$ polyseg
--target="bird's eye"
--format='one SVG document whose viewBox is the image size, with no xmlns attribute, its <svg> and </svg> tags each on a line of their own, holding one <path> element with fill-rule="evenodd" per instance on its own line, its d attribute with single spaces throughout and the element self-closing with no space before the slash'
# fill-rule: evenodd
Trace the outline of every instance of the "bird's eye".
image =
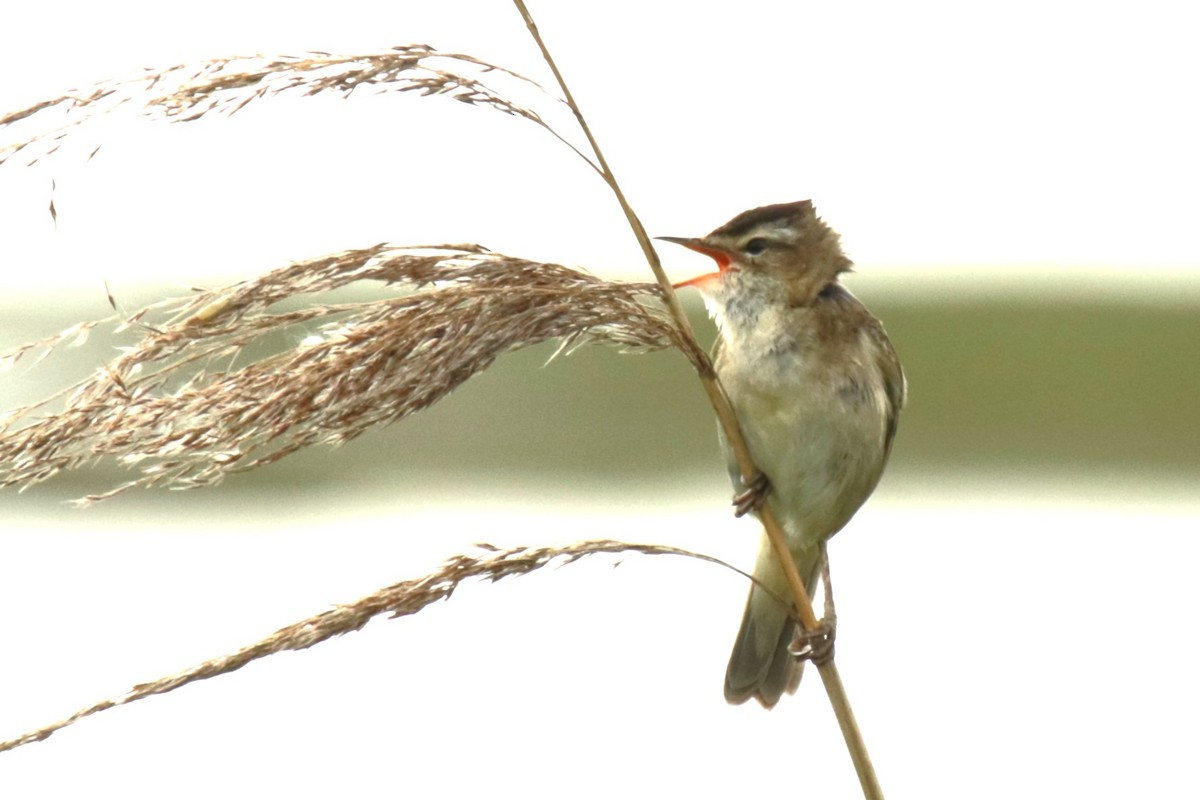
<svg viewBox="0 0 1200 800">
<path fill-rule="evenodd" d="M 745 245 L 743 249 L 747 255 L 756 256 L 765 252 L 768 246 L 768 241 L 762 237 L 757 237 L 748 241 Z"/>
</svg>

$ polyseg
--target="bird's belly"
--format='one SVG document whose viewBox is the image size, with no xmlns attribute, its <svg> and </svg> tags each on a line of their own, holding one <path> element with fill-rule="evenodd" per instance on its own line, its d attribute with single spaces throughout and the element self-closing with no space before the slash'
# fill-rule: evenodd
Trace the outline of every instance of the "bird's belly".
<svg viewBox="0 0 1200 800">
<path fill-rule="evenodd" d="M 769 500 L 794 547 L 806 547 L 830 537 L 845 525 L 873 490 L 883 469 L 885 413 L 883 398 L 843 396 L 826 381 L 804 380 L 763 388 L 733 383 L 730 393 L 754 461 L 772 482 Z"/>
</svg>

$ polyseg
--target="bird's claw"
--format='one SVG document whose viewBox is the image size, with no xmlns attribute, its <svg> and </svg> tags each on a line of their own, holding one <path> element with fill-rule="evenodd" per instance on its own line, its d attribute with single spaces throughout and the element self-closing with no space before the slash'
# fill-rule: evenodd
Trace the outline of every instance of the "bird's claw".
<svg viewBox="0 0 1200 800">
<path fill-rule="evenodd" d="M 739 518 L 759 509 L 765 502 L 771 488 L 769 480 L 765 474 L 759 472 L 755 477 L 743 484 L 747 487 L 733 498 L 733 504 L 735 511 L 735 516 Z"/>
<path fill-rule="evenodd" d="M 789 649 L 792 655 L 801 660 L 810 660 L 819 667 L 832 661 L 834 656 L 834 647 L 836 635 L 836 616 L 827 616 L 822 618 L 817 629 L 813 630 L 797 629 Z"/>
</svg>

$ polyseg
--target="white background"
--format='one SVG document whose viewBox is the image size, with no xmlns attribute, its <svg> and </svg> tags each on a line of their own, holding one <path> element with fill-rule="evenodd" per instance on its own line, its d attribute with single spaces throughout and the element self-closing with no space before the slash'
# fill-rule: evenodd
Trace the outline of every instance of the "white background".
<svg viewBox="0 0 1200 800">
<path fill-rule="evenodd" d="M 950 3 L 746 3 L 738 5 L 615 2 L 535 4 L 533 10 L 634 204 L 654 234 L 691 235 L 706 232 L 746 207 L 810 197 L 840 232 L 859 267 L 969 268 L 987 265 L 1055 272 L 1068 268 L 1197 269 L 1200 247 L 1191 231 L 1199 209 L 1200 109 L 1192 100 L 1200 59 L 1191 43 L 1189 15 L 1179 3 L 1111 4 L 1020 2 L 988 7 Z M 233 118 L 172 127 L 145 123 L 98 141 L 82 137 L 77 149 L 34 171 L 6 170 L 2 223 L 8 253 L 36 253 L 57 279 L 95 280 L 97 251 L 119 254 L 102 265 L 107 278 L 215 271 L 240 276 L 278 261 L 376 241 L 478 240 L 498 249 L 583 263 L 600 271 L 639 271 L 640 259 L 615 205 L 582 163 L 528 123 L 434 99 L 275 100 Z M 238 53 L 348 52 L 416 42 L 477 55 L 548 81 L 516 11 L 500 0 L 436 3 L 341 2 L 337 5 L 211 2 L 195 8 L 148 3 L 21 5 L 8 9 L 0 40 L 0 102 L 14 109 L 105 78 L 133 75 L 143 69 Z M 47 214 L 51 179 L 57 179 L 58 235 Z M 105 146 L 86 168 L 79 163 L 97 142 Z"/>
</svg>

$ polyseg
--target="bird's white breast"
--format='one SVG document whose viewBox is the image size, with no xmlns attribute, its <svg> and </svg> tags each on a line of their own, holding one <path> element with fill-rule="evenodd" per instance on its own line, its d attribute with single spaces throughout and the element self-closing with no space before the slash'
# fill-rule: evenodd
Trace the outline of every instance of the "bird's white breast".
<svg viewBox="0 0 1200 800">
<path fill-rule="evenodd" d="M 769 304 L 756 313 L 753 325 L 742 325 L 730 317 L 718 318 L 723 342 L 716 363 L 717 373 L 736 410 L 754 461 L 772 482 L 770 500 L 794 545 L 809 545 L 837 533 L 866 499 L 879 479 L 885 458 L 884 443 L 888 402 L 873 340 L 864 330 L 848 347 L 829 348 L 820 341 L 802 316 L 812 310 Z"/>
</svg>

